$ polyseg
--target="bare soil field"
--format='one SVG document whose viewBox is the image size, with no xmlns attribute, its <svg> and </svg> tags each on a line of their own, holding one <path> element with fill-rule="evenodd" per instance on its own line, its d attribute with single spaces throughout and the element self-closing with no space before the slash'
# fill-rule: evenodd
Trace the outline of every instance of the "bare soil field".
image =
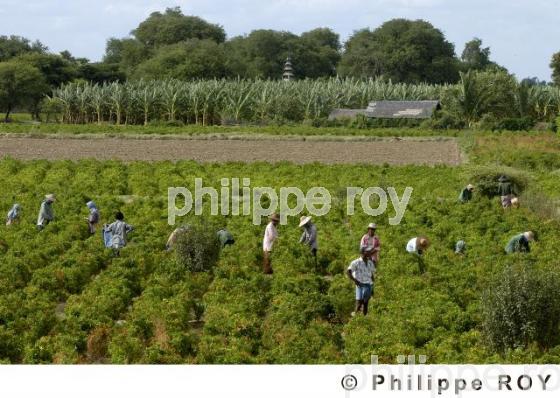
<svg viewBox="0 0 560 398">
<path fill-rule="evenodd" d="M 261 161 L 276 162 L 287 161 L 301 164 L 306 163 L 319 162 L 329 164 L 348 164 L 353 163 L 402 165 L 411 164 L 438 165 L 436 164 L 457 165 L 461 163 L 461 152 L 455 139 L 390 139 L 366 141 L 343 140 L 335 141 L 292 139 L 171 139 L 99 138 L 72 138 L 68 137 L 46 138 L 3 136 L 0 140 L 0 157 L 9 157 L 25 160 L 39 159 L 54 160 L 71 160 L 86 159 L 134 161 L 191 160 L 203 162 L 252 162 Z"/>
</svg>

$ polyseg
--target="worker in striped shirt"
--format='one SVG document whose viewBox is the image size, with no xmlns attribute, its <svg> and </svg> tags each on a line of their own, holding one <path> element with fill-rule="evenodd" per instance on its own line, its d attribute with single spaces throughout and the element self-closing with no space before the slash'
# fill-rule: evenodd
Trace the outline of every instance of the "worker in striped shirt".
<svg viewBox="0 0 560 398">
<path fill-rule="evenodd" d="M 371 259 L 377 267 L 379 261 L 380 245 L 380 240 L 376 233 L 377 225 L 374 223 L 369 223 L 367 232 L 361 239 L 360 244 L 360 248 L 367 247 L 372 247 L 372 252 Z"/>
</svg>

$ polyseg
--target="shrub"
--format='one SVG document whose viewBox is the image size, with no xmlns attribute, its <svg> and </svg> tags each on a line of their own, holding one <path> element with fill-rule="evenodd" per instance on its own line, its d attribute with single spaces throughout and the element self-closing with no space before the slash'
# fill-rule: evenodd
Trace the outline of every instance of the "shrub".
<svg viewBox="0 0 560 398">
<path fill-rule="evenodd" d="M 531 118 L 527 117 L 521 118 L 506 118 L 501 120 L 497 125 L 497 130 L 521 131 L 528 131 L 534 126 L 534 122 Z"/>
<path fill-rule="evenodd" d="M 177 262 L 191 272 L 207 272 L 213 269 L 219 259 L 220 249 L 221 246 L 216 234 L 216 229 L 212 226 L 202 222 L 200 223 L 191 225 L 187 230 L 179 235 L 176 244 L 176 256 Z"/>
<path fill-rule="evenodd" d="M 466 127 L 465 122 L 455 115 L 445 111 L 437 111 L 432 118 L 423 122 L 421 127 L 441 130 L 442 129 L 462 129 Z"/>
<path fill-rule="evenodd" d="M 521 264 L 506 267 L 498 278 L 490 286 L 483 296 L 483 326 L 485 334 L 492 349 L 503 354 L 507 349 L 526 348 L 532 343 L 536 343 L 543 348 L 553 347 L 559 342 L 558 329 L 560 325 L 560 297 L 557 293 L 560 289 L 560 276 L 556 271 L 548 270 L 539 270 L 531 266 Z"/>
</svg>

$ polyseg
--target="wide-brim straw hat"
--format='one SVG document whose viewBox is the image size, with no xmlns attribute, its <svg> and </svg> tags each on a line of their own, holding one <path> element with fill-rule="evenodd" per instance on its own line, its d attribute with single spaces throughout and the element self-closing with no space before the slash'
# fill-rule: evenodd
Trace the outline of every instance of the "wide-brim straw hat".
<svg viewBox="0 0 560 398">
<path fill-rule="evenodd" d="M 49 194 L 45 195 L 45 197 L 46 200 L 54 202 L 56 199 L 55 195 L 53 194 Z"/>
<path fill-rule="evenodd" d="M 274 213 L 268 218 L 272 221 L 279 221 L 280 219 L 280 217 L 278 213 Z"/>
<path fill-rule="evenodd" d="M 419 243 L 420 247 L 427 248 L 430 244 L 429 240 L 427 238 L 423 237 L 421 237 L 419 241 Z"/>
<path fill-rule="evenodd" d="M 528 231 L 524 233 L 524 237 L 525 236 L 527 240 L 532 241 L 534 240 L 534 233 L 532 231 Z"/>
<path fill-rule="evenodd" d="M 368 225 L 368 229 L 372 229 L 376 230 L 377 229 L 377 225 L 375 223 L 371 223 Z"/>
<path fill-rule="evenodd" d="M 312 217 L 310 216 L 302 216 L 300 219 L 299 227 L 302 227 L 311 221 Z"/>
<path fill-rule="evenodd" d="M 475 185 L 469 184 L 467 186 L 468 191 L 469 190 L 474 190 L 475 187 L 473 186 Z"/>
</svg>

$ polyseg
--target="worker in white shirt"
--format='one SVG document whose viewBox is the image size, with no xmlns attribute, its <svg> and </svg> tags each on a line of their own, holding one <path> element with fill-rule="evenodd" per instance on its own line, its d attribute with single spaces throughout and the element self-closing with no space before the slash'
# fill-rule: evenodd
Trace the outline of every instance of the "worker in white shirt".
<svg viewBox="0 0 560 398">
<path fill-rule="evenodd" d="M 277 226 L 280 220 L 279 214 L 275 213 L 269 217 L 270 221 L 266 227 L 263 239 L 263 272 L 266 274 L 272 274 L 273 270 L 271 264 L 271 254 L 273 247 L 273 245 L 278 236 Z"/>
<path fill-rule="evenodd" d="M 355 297 L 356 301 L 355 312 L 352 313 L 352 317 L 361 310 L 365 316 L 368 312 L 368 304 L 370 299 L 373 295 L 373 289 L 375 277 L 375 265 L 372 258 L 373 247 L 361 247 L 360 250 L 361 256 L 357 259 L 351 262 L 351 263 L 347 270 L 348 277 L 353 281 L 356 286 L 355 293 L 356 293 Z"/>
</svg>

